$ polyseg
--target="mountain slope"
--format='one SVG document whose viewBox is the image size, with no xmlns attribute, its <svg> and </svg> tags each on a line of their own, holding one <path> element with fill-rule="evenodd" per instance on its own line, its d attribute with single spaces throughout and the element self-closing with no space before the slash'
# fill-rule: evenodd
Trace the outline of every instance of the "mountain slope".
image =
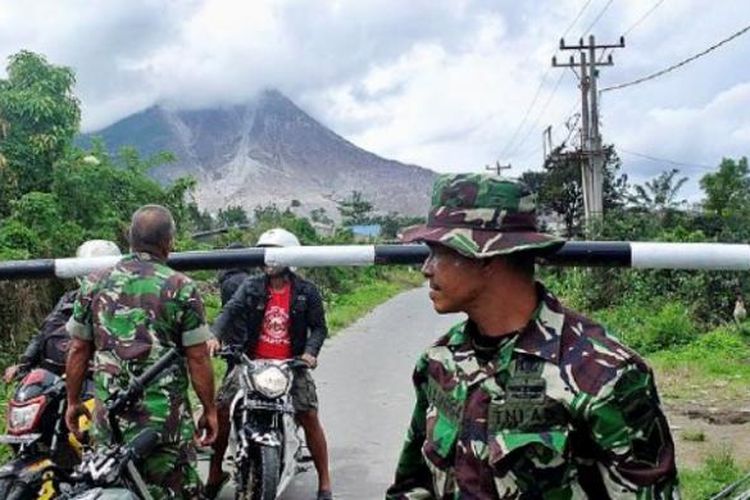
<svg viewBox="0 0 750 500">
<path fill-rule="evenodd" d="M 359 148 L 320 124 L 279 92 L 271 90 L 263 93 L 252 103 L 241 106 L 189 111 L 171 110 L 156 106 L 126 118 L 92 135 L 101 136 L 110 149 L 115 150 L 124 145 L 132 145 L 144 155 L 164 150 L 172 151 L 178 157 L 178 162 L 156 168 L 150 173 L 162 183 L 184 175 L 192 175 L 199 181 L 196 197 L 201 207 L 214 211 L 229 205 L 239 204 L 249 210 L 258 205 L 273 203 L 285 208 L 294 198 L 302 203 L 301 209 L 306 212 L 318 207 L 324 207 L 330 215 L 336 215 L 335 201 L 347 196 L 354 190 L 362 191 L 380 212 L 395 211 L 403 214 L 422 215 L 428 209 L 430 188 L 436 174 L 430 170 L 385 159 Z M 86 143 L 90 136 L 81 138 Z"/>
</svg>

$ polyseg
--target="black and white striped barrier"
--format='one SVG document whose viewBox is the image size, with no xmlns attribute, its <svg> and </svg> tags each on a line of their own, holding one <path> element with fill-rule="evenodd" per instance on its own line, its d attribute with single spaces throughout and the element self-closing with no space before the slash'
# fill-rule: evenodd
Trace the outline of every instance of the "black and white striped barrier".
<svg viewBox="0 0 750 500">
<path fill-rule="evenodd" d="M 724 270 L 737 271 L 750 270 L 750 244 L 695 243 L 613 242 L 569 241 L 561 249 L 546 258 L 543 263 L 552 265 L 626 267 L 645 269 Z M 425 245 L 350 245 L 346 246 L 313 246 L 289 248 L 258 248 L 172 253 L 167 263 L 175 269 L 183 271 L 244 267 L 277 266 L 309 267 L 421 264 L 429 252 Z M 120 257 L 102 257 L 86 259 L 72 258 L 0 262 L 0 280 L 58 278 L 69 278 L 85 275 L 96 270 L 114 265 Z"/>
</svg>

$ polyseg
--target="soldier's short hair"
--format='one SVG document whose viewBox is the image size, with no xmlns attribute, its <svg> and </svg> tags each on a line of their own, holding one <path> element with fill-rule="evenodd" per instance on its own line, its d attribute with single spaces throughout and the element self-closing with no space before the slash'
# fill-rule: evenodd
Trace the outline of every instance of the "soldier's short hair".
<svg viewBox="0 0 750 500">
<path fill-rule="evenodd" d="M 136 211 L 132 216 L 129 234 L 129 242 L 133 250 L 140 250 L 156 248 L 173 239 L 176 233 L 176 228 L 174 220 L 170 211 L 166 208 L 160 205 L 144 205 Z"/>
</svg>

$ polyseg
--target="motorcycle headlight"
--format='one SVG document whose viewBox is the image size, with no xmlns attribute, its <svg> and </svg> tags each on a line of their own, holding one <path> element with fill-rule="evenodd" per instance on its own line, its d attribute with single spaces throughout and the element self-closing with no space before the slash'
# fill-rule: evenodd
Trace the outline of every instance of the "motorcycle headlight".
<svg viewBox="0 0 750 500">
<path fill-rule="evenodd" d="M 42 409 L 43 403 L 40 401 L 39 401 L 21 406 L 11 406 L 8 416 L 8 431 L 14 434 L 18 434 L 30 431 L 33 428 L 38 416 Z"/>
<path fill-rule="evenodd" d="M 266 397 L 270 399 L 279 397 L 286 392 L 291 381 L 289 376 L 278 366 L 270 365 L 252 374 L 252 380 L 254 388 Z"/>
</svg>

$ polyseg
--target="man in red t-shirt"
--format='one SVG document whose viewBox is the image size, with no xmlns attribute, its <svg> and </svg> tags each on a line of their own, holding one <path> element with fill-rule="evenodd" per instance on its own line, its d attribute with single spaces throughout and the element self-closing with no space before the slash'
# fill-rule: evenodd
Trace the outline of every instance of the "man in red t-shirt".
<svg viewBox="0 0 750 500">
<path fill-rule="evenodd" d="M 293 357 L 289 327 L 289 320 L 291 289 L 291 284 L 289 280 L 285 279 L 275 284 L 280 288 L 274 288 L 275 277 L 271 277 L 268 289 L 268 300 L 266 304 L 260 336 L 255 351 L 255 359 L 289 359 Z"/>
<path fill-rule="evenodd" d="M 317 356 L 327 335 L 322 298 L 314 284 L 300 277 L 288 268 L 269 268 L 265 269 L 264 275 L 247 278 L 224 307 L 212 328 L 220 341 L 233 343 L 238 341 L 252 359 L 282 359 L 299 358 L 313 368 L 317 365 Z M 309 370 L 297 370 L 294 376 L 290 393 L 297 420 L 304 430 L 307 443 L 318 474 L 318 500 L 332 499 L 326 438 L 318 416 L 318 402 L 315 384 Z M 208 496 L 217 495 L 225 477 L 221 468 L 229 433 L 229 406 L 237 388 L 237 378 L 230 372 L 218 395 L 219 432 L 215 443 L 206 489 Z M 260 236 L 257 246 L 299 246 L 299 242 L 293 234 L 281 229 L 273 229 Z M 214 351 L 218 346 L 218 340 L 208 346 Z"/>
</svg>

